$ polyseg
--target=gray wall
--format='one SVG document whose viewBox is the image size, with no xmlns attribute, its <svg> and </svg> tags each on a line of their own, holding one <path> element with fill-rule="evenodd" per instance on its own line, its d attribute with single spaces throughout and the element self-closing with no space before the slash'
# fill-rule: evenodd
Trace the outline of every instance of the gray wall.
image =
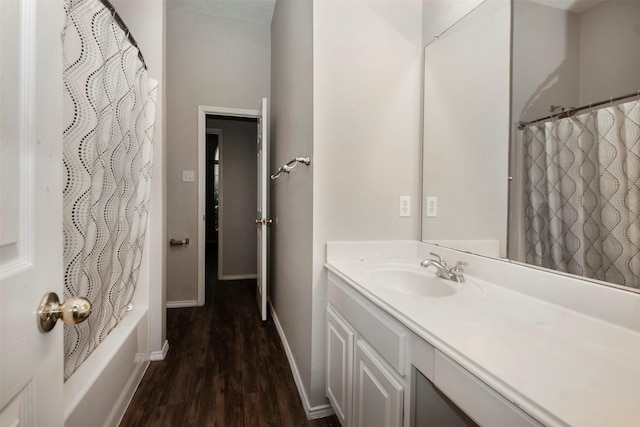
<svg viewBox="0 0 640 427">
<path fill-rule="evenodd" d="M 420 187 L 420 123 L 421 19 L 421 1 L 385 2 L 371 1 L 333 2 L 288 1 L 277 2 L 272 25 L 272 167 L 276 167 L 293 157 L 311 155 L 311 167 L 300 166 L 290 174 L 273 182 L 271 187 L 272 215 L 278 223 L 272 228 L 273 279 L 270 290 L 274 308 L 292 353 L 303 388 L 307 406 L 317 410 L 327 403 L 325 396 L 325 324 L 326 296 L 325 247 L 328 240 L 417 239 L 419 235 Z M 402 194 L 412 196 L 412 218 L 399 218 L 399 198 Z"/>
<path fill-rule="evenodd" d="M 296 1 L 278 0 L 272 21 L 271 138 L 271 169 L 275 170 L 293 157 L 312 156 L 311 166 L 300 165 L 293 171 L 271 182 L 270 206 L 272 218 L 277 219 L 271 227 L 271 268 L 269 293 L 273 307 L 285 335 L 305 388 L 308 389 L 311 380 L 312 270 L 313 170 L 315 166 L 313 155 L 313 51 L 312 28 L 313 10 L 311 0 Z"/>
<path fill-rule="evenodd" d="M 576 106 L 579 101 L 579 22 L 577 14 L 527 1 L 515 1 L 514 6 L 513 39 L 513 65 L 512 116 L 514 122 L 531 120 L 548 115 L 550 105 Z"/>
<path fill-rule="evenodd" d="M 169 248 L 167 258 L 167 302 L 197 301 L 197 250 L 198 246 L 197 229 L 197 175 L 194 183 L 182 183 L 182 170 L 197 170 L 197 123 L 198 105 L 248 109 L 258 109 L 262 97 L 269 97 L 270 77 L 270 26 L 190 13 L 169 7 L 167 12 L 167 230 L 168 238 L 191 238 L 190 246 Z"/>
<path fill-rule="evenodd" d="M 219 277 L 222 273 L 222 279 L 235 279 L 251 277 L 255 277 L 257 269 L 257 238 L 255 225 L 257 202 L 257 178 L 256 155 L 257 121 L 234 120 L 224 119 L 207 119 L 207 129 L 213 128 L 222 130 L 220 158 L 221 164 L 221 202 L 220 211 L 223 222 L 219 234 L 222 257 L 222 263 L 219 267 Z"/>
<path fill-rule="evenodd" d="M 584 105 L 635 92 L 640 90 L 640 1 L 609 1 L 601 3 L 580 15 L 580 95 L 579 104 Z"/>
</svg>

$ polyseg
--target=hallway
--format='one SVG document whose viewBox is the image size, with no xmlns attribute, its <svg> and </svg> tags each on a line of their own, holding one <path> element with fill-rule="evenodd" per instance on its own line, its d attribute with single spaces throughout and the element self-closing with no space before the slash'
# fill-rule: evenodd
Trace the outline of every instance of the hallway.
<svg viewBox="0 0 640 427">
<path fill-rule="evenodd" d="M 204 307 L 169 309 L 167 315 L 167 332 L 170 348 L 166 360 L 151 363 L 120 425 L 124 427 L 135 426 L 217 426 L 221 427 L 244 426 L 292 426 L 339 427 L 339 422 L 335 416 L 317 420 L 307 420 L 288 362 L 275 326 L 271 318 L 266 322 L 260 322 L 255 297 L 255 280 L 229 281 L 216 282 L 215 267 L 208 262 L 206 303 Z"/>
</svg>

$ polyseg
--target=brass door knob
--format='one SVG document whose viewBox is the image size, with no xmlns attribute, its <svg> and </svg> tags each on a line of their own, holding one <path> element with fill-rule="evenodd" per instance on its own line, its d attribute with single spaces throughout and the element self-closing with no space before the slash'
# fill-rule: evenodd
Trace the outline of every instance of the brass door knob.
<svg viewBox="0 0 640 427">
<path fill-rule="evenodd" d="M 44 333 L 51 331 L 54 327 L 58 319 L 62 319 L 63 322 L 73 326 L 86 320 L 92 312 L 92 305 L 90 301 L 83 297 L 71 297 L 61 304 L 56 293 L 46 293 L 43 298 L 37 312 L 37 322 L 40 331 Z"/>
</svg>

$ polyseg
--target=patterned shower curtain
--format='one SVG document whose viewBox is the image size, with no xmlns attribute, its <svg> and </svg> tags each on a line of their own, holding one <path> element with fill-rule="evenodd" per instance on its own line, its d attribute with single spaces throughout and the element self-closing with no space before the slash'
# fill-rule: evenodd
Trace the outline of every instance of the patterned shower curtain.
<svg viewBox="0 0 640 427">
<path fill-rule="evenodd" d="M 64 198 L 64 270 L 65 298 L 74 295 L 86 296 L 93 304 L 93 313 L 83 324 L 64 329 L 65 379 L 71 375 L 125 315 L 135 290 L 141 261 L 148 215 L 152 162 L 152 148 L 157 83 L 150 79 L 138 56 L 138 49 L 132 45 L 108 9 L 98 0 L 65 0 L 65 8 L 67 17 L 63 35 L 64 57 L 64 169 L 65 175 Z"/>
<path fill-rule="evenodd" d="M 524 130 L 526 177 L 526 217 L 527 263 L 640 289 L 640 99 L 629 102 L 554 121 L 531 125 Z"/>
</svg>

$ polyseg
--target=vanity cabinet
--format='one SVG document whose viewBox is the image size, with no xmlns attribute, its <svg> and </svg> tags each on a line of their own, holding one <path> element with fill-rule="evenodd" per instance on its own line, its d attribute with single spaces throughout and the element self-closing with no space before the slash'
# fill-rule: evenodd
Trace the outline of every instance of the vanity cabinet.
<svg viewBox="0 0 640 427">
<path fill-rule="evenodd" d="M 406 425 L 404 417 L 406 400 L 405 396 L 410 388 L 410 378 L 407 374 L 408 356 L 408 331 L 401 324 L 368 301 L 339 279 L 330 275 L 328 292 L 329 300 L 327 311 L 327 395 L 343 427 L 398 427 Z"/>
<path fill-rule="evenodd" d="M 437 424 L 442 418 L 443 411 L 449 411 L 460 416 L 447 416 L 447 425 L 474 426 L 542 427 L 542 425 L 435 347 L 429 343 L 330 271 L 328 282 L 327 335 L 327 395 L 343 427 L 422 427 Z M 415 379 L 411 377 L 423 377 L 437 391 L 433 394 L 416 392 Z M 447 396 L 434 399 L 434 395 Z"/>
</svg>

